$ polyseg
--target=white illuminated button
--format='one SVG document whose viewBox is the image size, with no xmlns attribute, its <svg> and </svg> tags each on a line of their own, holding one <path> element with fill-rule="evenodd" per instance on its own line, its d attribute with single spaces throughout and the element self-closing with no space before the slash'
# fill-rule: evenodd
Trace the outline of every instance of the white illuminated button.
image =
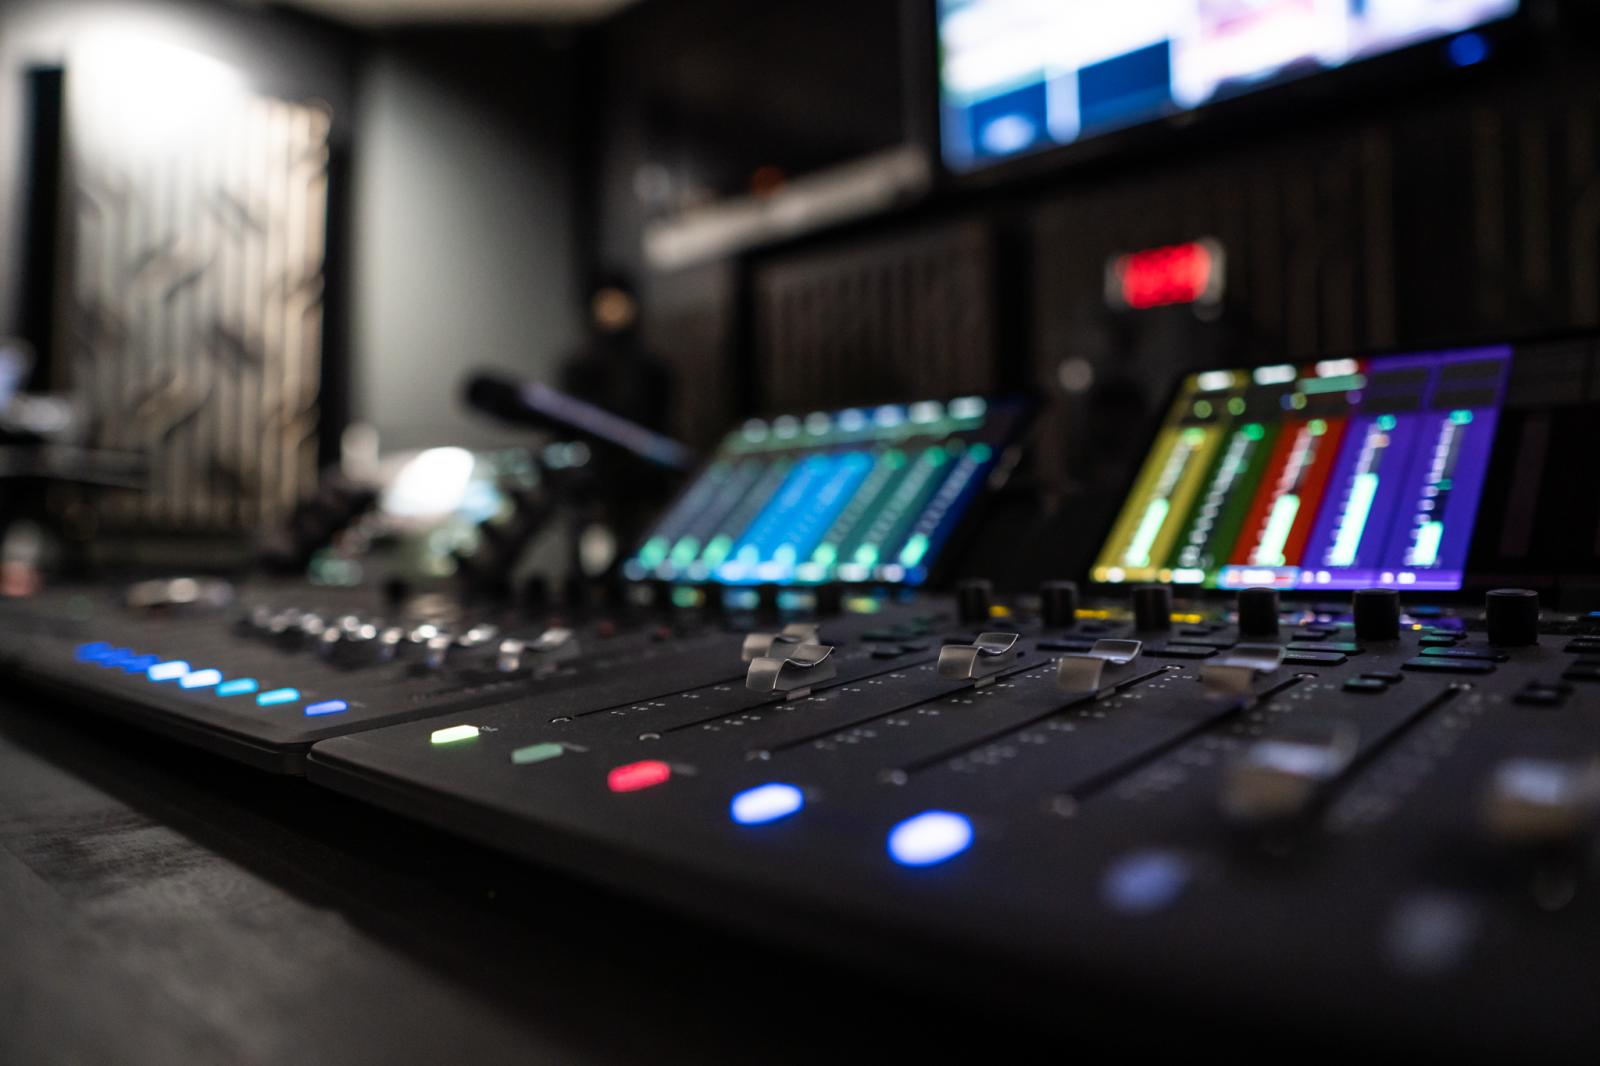
<svg viewBox="0 0 1600 1066">
<path fill-rule="evenodd" d="M 179 679 L 180 686 L 185 689 L 207 688 L 219 684 L 222 679 L 221 671 L 214 669 L 206 669 L 188 673 Z"/>
<path fill-rule="evenodd" d="M 790 816 L 803 808 L 805 800 L 802 791 L 794 785 L 780 783 L 768 783 L 735 794 L 730 804 L 731 818 L 740 825 L 763 825 Z"/>
<path fill-rule="evenodd" d="M 932 810 L 914 816 L 898 824 L 890 833 L 888 839 L 888 850 L 893 860 L 904 866 L 917 867 L 932 866 L 946 861 L 970 848 L 974 833 L 971 822 L 965 816 L 948 811 Z"/>
<path fill-rule="evenodd" d="M 473 725 L 456 725 L 433 731 L 430 738 L 432 745 L 441 745 L 455 743 L 475 738 L 481 734 L 479 728 Z"/>
<path fill-rule="evenodd" d="M 188 663 L 183 661 L 165 661 L 149 666 L 147 670 L 147 677 L 153 682 L 162 682 L 180 679 L 190 673 L 190 667 Z"/>
</svg>

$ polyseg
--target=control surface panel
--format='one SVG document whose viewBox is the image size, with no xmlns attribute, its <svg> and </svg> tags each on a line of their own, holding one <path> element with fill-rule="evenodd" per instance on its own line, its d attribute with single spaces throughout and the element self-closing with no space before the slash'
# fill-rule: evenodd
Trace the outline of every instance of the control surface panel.
<svg viewBox="0 0 1600 1066">
<path fill-rule="evenodd" d="M 40 600 L 8 666 L 27 681 L 265 768 L 305 772 L 310 780 L 523 857 L 776 936 L 912 969 L 932 951 L 949 964 L 1078 981 L 1262 1012 L 1458 1041 L 1459 1046 L 1560 1056 L 1600 1047 L 1591 946 L 1600 929 L 1593 874 L 1600 791 L 1600 618 L 1541 611 L 1534 593 L 1499 589 L 1472 611 L 1428 608 L 1381 587 L 1321 603 L 1285 604 L 1273 588 L 1249 588 L 1227 602 L 1175 602 L 1169 586 L 1140 586 L 1120 602 L 1083 602 L 1067 581 L 1006 602 L 975 581 L 946 598 L 851 597 L 837 613 L 779 617 L 665 609 L 569 620 L 406 609 L 382 618 L 348 602 L 296 607 L 278 597 L 213 612 L 90 609 L 71 596 Z"/>
</svg>

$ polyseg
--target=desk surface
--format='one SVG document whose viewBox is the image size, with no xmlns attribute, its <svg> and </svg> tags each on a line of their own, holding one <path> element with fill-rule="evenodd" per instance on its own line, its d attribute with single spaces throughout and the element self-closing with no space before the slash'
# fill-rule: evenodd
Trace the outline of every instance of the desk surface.
<svg viewBox="0 0 1600 1066">
<path fill-rule="evenodd" d="M 979 1015 L 841 968 L 745 943 L 728 934 L 555 875 L 545 874 L 294 780 L 274 779 L 106 722 L 7 697 L 0 701 L 0 1062 L 171 1063 L 196 1062 L 810 1062 L 868 1050 L 854 1035 L 867 1018 L 871 1041 L 897 1059 L 994 1049 L 996 1028 Z M 1028 1039 L 1012 1020 L 998 1027 L 1011 1041 Z"/>
</svg>

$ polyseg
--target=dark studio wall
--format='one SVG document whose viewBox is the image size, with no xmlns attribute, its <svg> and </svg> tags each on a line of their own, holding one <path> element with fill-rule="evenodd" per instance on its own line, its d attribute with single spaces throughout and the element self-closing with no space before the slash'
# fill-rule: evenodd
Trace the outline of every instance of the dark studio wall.
<svg viewBox="0 0 1600 1066">
<path fill-rule="evenodd" d="M 354 412 L 378 428 L 385 449 L 456 443 L 477 448 L 525 438 L 462 411 L 458 398 L 463 371 L 487 365 L 530 376 L 549 375 L 580 339 L 581 290 L 577 270 L 576 57 L 570 32 L 521 27 L 417 28 L 379 34 L 369 41 L 357 115 L 358 154 L 353 185 Z"/>
<path fill-rule="evenodd" d="M 1255 362 L 1600 324 L 1600 71 L 1587 4 L 1566 4 L 1563 22 L 1522 54 L 1468 73 L 1437 71 L 1302 111 L 1264 107 L 1257 121 L 1217 137 L 1158 137 L 1129 155 L 1064 167 L 989 188 L 958 184 L 893 215 L 653 276 L 652 338 L 686 373 L 718 385 L 692 398 L 685 425 L 709 429 L 747 412 L 1029 385 L 1047 399 L 1033 470 L 1048 495 L 1122 484 L 1152 412 L 1181 368 L 1219 359 Z M 727 141 L 680 115 L 667 130 L 650 121 L 660 97 L 689 102 L 679 49 L 705 49 L 695 21 L 721 12 L 716 0 L 648 0 L 599 34 L 600 65 L 628 71 L 605 86 L 607 124 L 596 150 L 598 245 L 610 257 L 635 254 L 661 172 L 683 183 L 728 157 Z M 824 141 L 836 115 L 815 83 L 867 79 L 921 63 L 916 36 L 889 17 L 930 5 L 874 5 L 883 23 L 790 0 L 746 8 L 720 59 L 749 95 L 789 102 L 810 121 L 791 133 Z M 1184 308 L 1120 317 L 1104 307 L 1102 271 L 1113 253 L 1212 235 L 1227 245 L 1229 297 L 1222 319 L 1206 323 Z M 852 92 L 848 126 L 862 149 L 884 146 L 914 124 L 916 86 Z M 827 73 L 809 79 L 770 65 L 748 41 L 789 41 L 794 52 L 830 58 Z M 816 16 L 808 37 L 794 38 L 788 21 L 806 10 Z M 839 72 L 838 57 L 852 57 L 863 69 Z"/>
<path fill-rule="evenodd" d="M 903 84 L 901 0 L 809 0 L 751 4 L 737 0 L 642 0 L 586 35 L 584 100 L 595 195 L 593 253 L 600 261 L 632 267 L 640 266 L 638 232 L 643 223 L 664 209 L 745 191 L 754 170 L 774 165 L 791 176 L 852 159 L 901 139 L 910 103 Z"/>
<path fill-rule="evenodd" d="M 903 66 L 901 0 L 819 0 L 752 4 L 739 0 L 643 0 L 585 35 L 582 69 L 585 168 L 584 201 L 586 270 L 600 266 L 627 269 L 646 283 L 648 339 L 694 387 L 679 389 L 672 425 L 679 435 L 701 446 L 717 438 L 733 411 L 751 410 L 757 403 L 741 352 L 748 348 L 747 262 L 725 257 L 668 273 L 651 274 L 641 252 L 642 229 L 651 220 L 714 198 L 742 194 L 760 168 L 774 168 L 789 176 L 847 161 L 902 140 L 910 111 Z"/>
</svg>

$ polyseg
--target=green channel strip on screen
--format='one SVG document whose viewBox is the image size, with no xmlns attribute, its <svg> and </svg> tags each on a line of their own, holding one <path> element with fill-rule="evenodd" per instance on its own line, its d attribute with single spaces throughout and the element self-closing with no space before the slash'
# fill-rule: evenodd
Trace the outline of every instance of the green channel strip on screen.
<svg viewBox="0 0 1600 1066">
<path fill-rule="evenodd" d="M 675 540 L 694 527 L 705 511 L 714 504 L 716 497 L 730 478 L 732 467 L 726 461 L 718 461 L 710 466 L 689 492 L 665 516 L 650 539 L 639 549 L 636 558 L 643 567 L 651 571 L 671 557 L 671 553 L 676 549 Z"/>
<path fill-rule="evenodd" d="M 730 551 L 787 479 L 795 463 L 791 457 L 778 457 L 764 470 L 751 489 L 728 516 L 719 525 L 719 532 L 707 544 L 699 559 L 705 565 L 713 569 L 726 560 Z"/>
<path fill-rule="evenodd" d="M 1284 552 L 1300 508 L 1301 501 L 1299 496 L 1293 493 L 1284 493 L 1274 502 L 1261 539 L 1251 561 L 1257 565 L 1272 566 L 1284 566 L 1285 559 Z"/>
<path fill-rule="evenodd" d="M 1152 556 L 1156 545 L 1173 507 L 1173 499 L 1185 474 L 1205 441 L 1205 430 L 1189 426 L 1178 433 L 1168 456 L 1151 490 L 1151 495 L 1129 540 L 1123 559 L 1125 565 L 1138 570 L 1157 565 Z"/>
<path fill-rule="evenodd" d="M 670 561 L 679 573 L 692 563 L 701 546 L 701 539 L 718 529 L 744 497 L 766 466 L 763 460 L 746 459 L 734 464 L 720 461 L 712 465 L 702 479 L 640 550 L 637 561 L 648 570 L 655 570 L 663 561 Z"/>
<path fill-rule="evenodd" d="M 884 510 L 888 507 L 898 487 L 912 467 L 902 450 L 892 449 L 883 454 L 857 498 L 863 505 L 853 518 L 852 523 L 836 541 L 830 535 L 829 542 L 837 545 L 837 556 L 840 564 L 868 567 L 876 566 L 879 544 L 869 536 Z M 835 526 L 840 527 L 850 511 L 855 511 L 858 500 L 853 502 Z M 866 489 L 876 488 L 870 499 L 866 498 Z"/>
<path fill-rule="evenodd" d="M 1226 449 L 1219 449 L 1213 468 L 1204 479 L 1206 494 L 1191 507 L 1188 525 L 1179 535 L 1173 580 L 1214 584 L 1219 565 L 1226 561 L 1244 526 L 1254 494 L 1266 470 L 1277 435 L 1277 428 L 1251 422 L 1240 425 L 1231 432 Z"/>
<path fill-rule="evenodd" d="M 1145 567 L 1151 565 L 1150 554 L 1156 538 L 1170 511 L 1170 500 L 1164 496 L 1150 500 L 1130 542 L 1124 558 L 1128 566 Z"/>
<path fill-rule="evenodd" d="M 831 575 L 834 567 L 841 557 L 848 559 L 846 552 L 853 550 L 855 536 L 869 518 L 874 508 L 905 463 L 904 453 L 896 449 L 889 449 L 878 455 L 866 478 L 843 510 L 835 519 L 811 558 L 812 564 L 821 568 L 823 572 Z"/>
<path fill-rule="evenodd" d="M 925 555 L 930 545 L 928 535 L 921 533 L 916 533 L 907 539 L 905 547 L 901 552 L 898 559 L 899 564 L 908 568 L 916 566 Z"/>
<path fill-rule="evenodd" d="M 876 541 L 880 552 L 886 554 L 896 552 L 942 482 L 942 477 L 951 459 L 951 449 L 961 449 L 959 442 L 951 442 L 949 446 L 937 445 L 925 449 L 914 466 L 911 474 L 904 480 L 881 519 L 886 521 L 887 527 Z"/>
</svg>

